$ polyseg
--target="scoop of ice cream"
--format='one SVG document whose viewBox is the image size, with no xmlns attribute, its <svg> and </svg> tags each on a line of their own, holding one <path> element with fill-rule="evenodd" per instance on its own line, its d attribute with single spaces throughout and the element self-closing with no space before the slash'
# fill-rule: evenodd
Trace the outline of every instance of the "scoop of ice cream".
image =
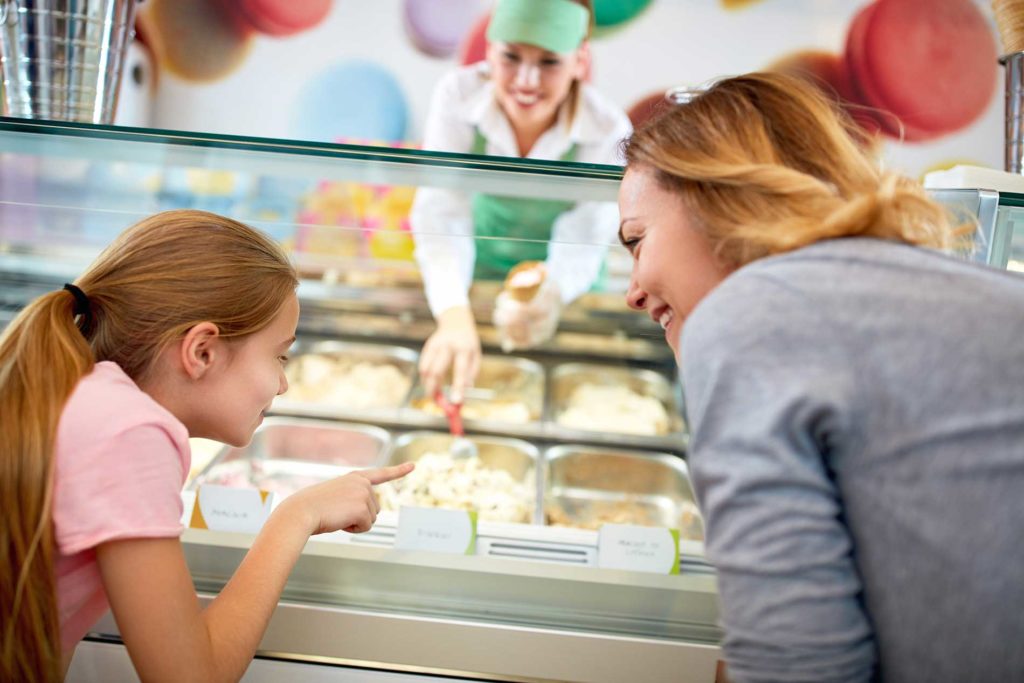
<svg viewBox="0 0 1024 683">
<path fill-rule="evenodd" d="M 482 520 L 504 522 L 528 523 L 530 519 L 535 501 L 533 488 L 524 481 L 517 481 L 505 470 L 487 467 L 478 458 L 455 459 L 447 452 L 427 452 L 418 458 L 416 469 L 405 478 L 381 485 L 376 488 L 383 510 L 397 510 L 403 505 L 468 510 L 476 510 Z"/>
<path fill-rule="evenodd" d="M 411 386 L 411 379 L 392 364 L 317 354 L 304 354 L 291 362 L 286 369 L 290 387 L 285 397 L 290 400 L 319 403 L 352 409 L 395 408 L 402 404 Z"/>
<path fill-rule="evenodd" d="M 669 417 L 664 405 L 657 398 L 642 395 L 625 386 L 584 383 L 577 386 L 570 396 L 565 410 L 556 418 L 559 424 L 567 427 L 597 431 L 625 433 L 656 436 L 668 433 Z"/>
<path fill-rule="evenodd" d="M 524 302 L 532 300 L 546 280 L 547 270 L 544 262 L 528 261 L 517 264 L 508 274 L 504 284 L 504 291 L 517 301 Z"/>
</svg>

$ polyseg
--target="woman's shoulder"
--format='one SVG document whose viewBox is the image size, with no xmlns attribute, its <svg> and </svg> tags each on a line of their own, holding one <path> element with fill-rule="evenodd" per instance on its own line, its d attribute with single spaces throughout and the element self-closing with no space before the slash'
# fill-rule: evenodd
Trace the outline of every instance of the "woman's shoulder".
<svg viewBox="0 0 1024 683">
<path fill-rule="evenodd" d="M 812 268 L 801 274 L 789 267 L 792 254 L 760 259 L 731 273 L 699 302 L 687 318 L 682 335 L 683 343 L 692 351 L 730 354 L 742 348 L 746 352 L 784 350 L 787 345 L 813 341 L 820 327 L 821 305 L 814 294 L 821 279 L 817 269 Z M 773 349 L 763 343 L 772 337 L 781 342 Z"/>
</svg>

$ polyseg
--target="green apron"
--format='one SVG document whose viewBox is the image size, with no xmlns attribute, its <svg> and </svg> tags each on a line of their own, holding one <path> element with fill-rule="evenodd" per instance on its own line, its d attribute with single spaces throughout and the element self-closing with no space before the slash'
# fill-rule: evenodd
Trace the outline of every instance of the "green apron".
<svg viewBox="0 0 1024 683">
<path fill-rule="evenodd" d="M 517 197 L 482 194 L 475 194 L 472 199 L 472 212 L 476 251 L 473 279 L 502 280 L 514 265 L 525 260 L 546 261 L 554 221 L 563 213 L 571 209 L 577 203 L 573 201 L 530 199 Z M 485 155 L 486 139 L 476 130 L 471 154 Z M 575 143 L 559 160 L 571 162 L 575 160 L 577 148 Z"/>
</svg>

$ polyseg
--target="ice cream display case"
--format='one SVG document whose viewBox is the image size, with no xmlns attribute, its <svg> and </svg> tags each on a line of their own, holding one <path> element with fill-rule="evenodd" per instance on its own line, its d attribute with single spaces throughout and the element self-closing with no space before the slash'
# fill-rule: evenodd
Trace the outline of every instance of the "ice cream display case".
<svg viewBox="0 0 1024 683">
<path fill-rule="evenodd" d="M 974 260 L 999 268 L 1024 272 L 1024 177 L 1018 173 L 1012 173 L 974 166 L 956 165 L 949 169 L 931 172 L 924 177 L 924 184 L 931 197 L 948 208 L 954 216 L 971 230 L 973 249 L 970 255 Z"/>
<path fill-rule="evenodd" d="M 411 200 L 420 187 L 580 202 L 615 202 L 622 169 L 614 167 L 0 118 L 0 325 L 33 297 L 74 279 L 118 233 L 141 218 L 168 208 L 198 208 L 224 214 L 265 231 L 285 246 L 301 274 L 299 331 L 286 371 L 290 385 L 247 448 L 194 447 L 182 542 L 197 589 L 206 600 L 224 585 L 252 540 L 252 532 L 219 529 L 201 514 L 204 491 L 264 491 L 270 505 L 303 486 L 356 469 L 414 460 L 419 464 L 410 479 L 380 489 L 383 510 L 370 533 L 314 536 L 295 567 L 250 671 L 270 662 L 306 679 L 345 680 L 356 670 L 390 676 L 379 680 L 423 680 L 423 676 L 490 681 L 713 681 L 719 655 L 715 579 L 703 556 L 702 527 L 685 465 L 686 434 L 675 364 L 660 327 L 624 304 L 630 257 L 617 245 L 581 242 L 570 249 L 607 251 L 601 282 L 565 309 L 555 336 L 538 347 L 504 354 L 490 320 L 500 281 L 475 281 L 469 293 L 484 349 L 481 374 L 466 398 L 464 426 L 476 456 L 458 457 L 444 417 L 419 383 L 416 368 L 423 342 L 434 328 L 415 261 L 407 217 Z M 409 542 L 423 521 L 406 511 L 438 511 L 472 521 L 467 543 L 455 550 Z M 108 614 L 91 637 L 92 645 L 119 648 L 117 626 Z"/>
</svg>

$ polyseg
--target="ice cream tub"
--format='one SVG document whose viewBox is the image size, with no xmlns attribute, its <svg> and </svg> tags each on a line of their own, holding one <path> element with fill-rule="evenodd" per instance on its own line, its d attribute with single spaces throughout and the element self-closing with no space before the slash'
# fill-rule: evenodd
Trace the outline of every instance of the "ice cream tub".
<svg viewBox="0 0 1024 683">
<path fill-rule="evenodd" d="M 516 424 L 527 424 L 542 419 L 545 387 L 545 375 L 541 365 L 528 359 L 508 356 L 484 355 L 481 359 L 480 370 L 473 387 L 467 390 L 462 409 L 462 417 L 467 420 L 476 420 Z M 433 415 L 444 416 L 442 412 L 432 398 L 424 395 L 422 385 L 418 385 L 413 391 L 409 405 L 412 409 Z"/>
<path fill-rule="evenodd" d="M 416 431 L 397 436 L 388 463 L 393 465 L 411 461 L 416 462 L 416 469 L 403 479 L 379 486 L 377 490 L 384 510 L 397 510 L 404 506 L 437 507 L 477 511 L 482 521 L 538 524 L 541 520 L 537 504 L 537 477 L 538 449 L 528 442 L 512 438 L 476 435 L 466 436 L 476 445 L 478 456 L 469 458 L 454 458 L 451 452 L 452 436 L 444 432 Z"/>
<path fill-rule="evenodd" d="M 254 459 L 241 459 L 213 465 L 195 479 L 189 488 L 194 489 L 209 484 L 213 484 L 238 488 L 250 488 L 277 493 L 282 497 L 286 497 L 301 489 L 349 473 L 352 468 L 296 460 Z"/>
<path fill-rule="evenodd" d="M 683 432 L 684 426 L 673 386 L 665 376 L 650 370 L 608 365 L 581 363 L 567 363 L 556 366 L 550 373 L 550 406 L 549 419 L 559 429 L 659 437 Z"/>
<path fill-rule="evenodd" d="M 596 530 L 606 523 L 657 526 L 679 529 L 681 539 L 703 541 L 703 524 L 694 497 L 686 464 L 681 458 L 670 454 L 572 445 L 559 445 L 546 450 L 544 459 L 545 465 L 543 507 L 545 524 Z"/>
<path fill-rule="evenodd" d="M 285 370 L 289 385 L 288 391 L 273 402 L 273 412 L 299 415 L 342 416 L 354 412 L 396 410 L 406 403 L 417 373 L 418 354 L 413 350 L 399 346 L 327 340 L 323 341 L 298 340 L 290 352 L 291 357 Z"/>
<path fill-rule="evenodd" d="M 245 486 L 277 491 L 285 495 L 305 486 L 343 474 L 354 469 L 382 466 L 388 457 L 392 439 L 386 430 L 373 426 L 297 418 L 269 417 L 256 431 L 250 444 L 241 448 L 225 446 L 195 478 L 189 488 L 207 483 L 234 486 Z"/>
</svg>

